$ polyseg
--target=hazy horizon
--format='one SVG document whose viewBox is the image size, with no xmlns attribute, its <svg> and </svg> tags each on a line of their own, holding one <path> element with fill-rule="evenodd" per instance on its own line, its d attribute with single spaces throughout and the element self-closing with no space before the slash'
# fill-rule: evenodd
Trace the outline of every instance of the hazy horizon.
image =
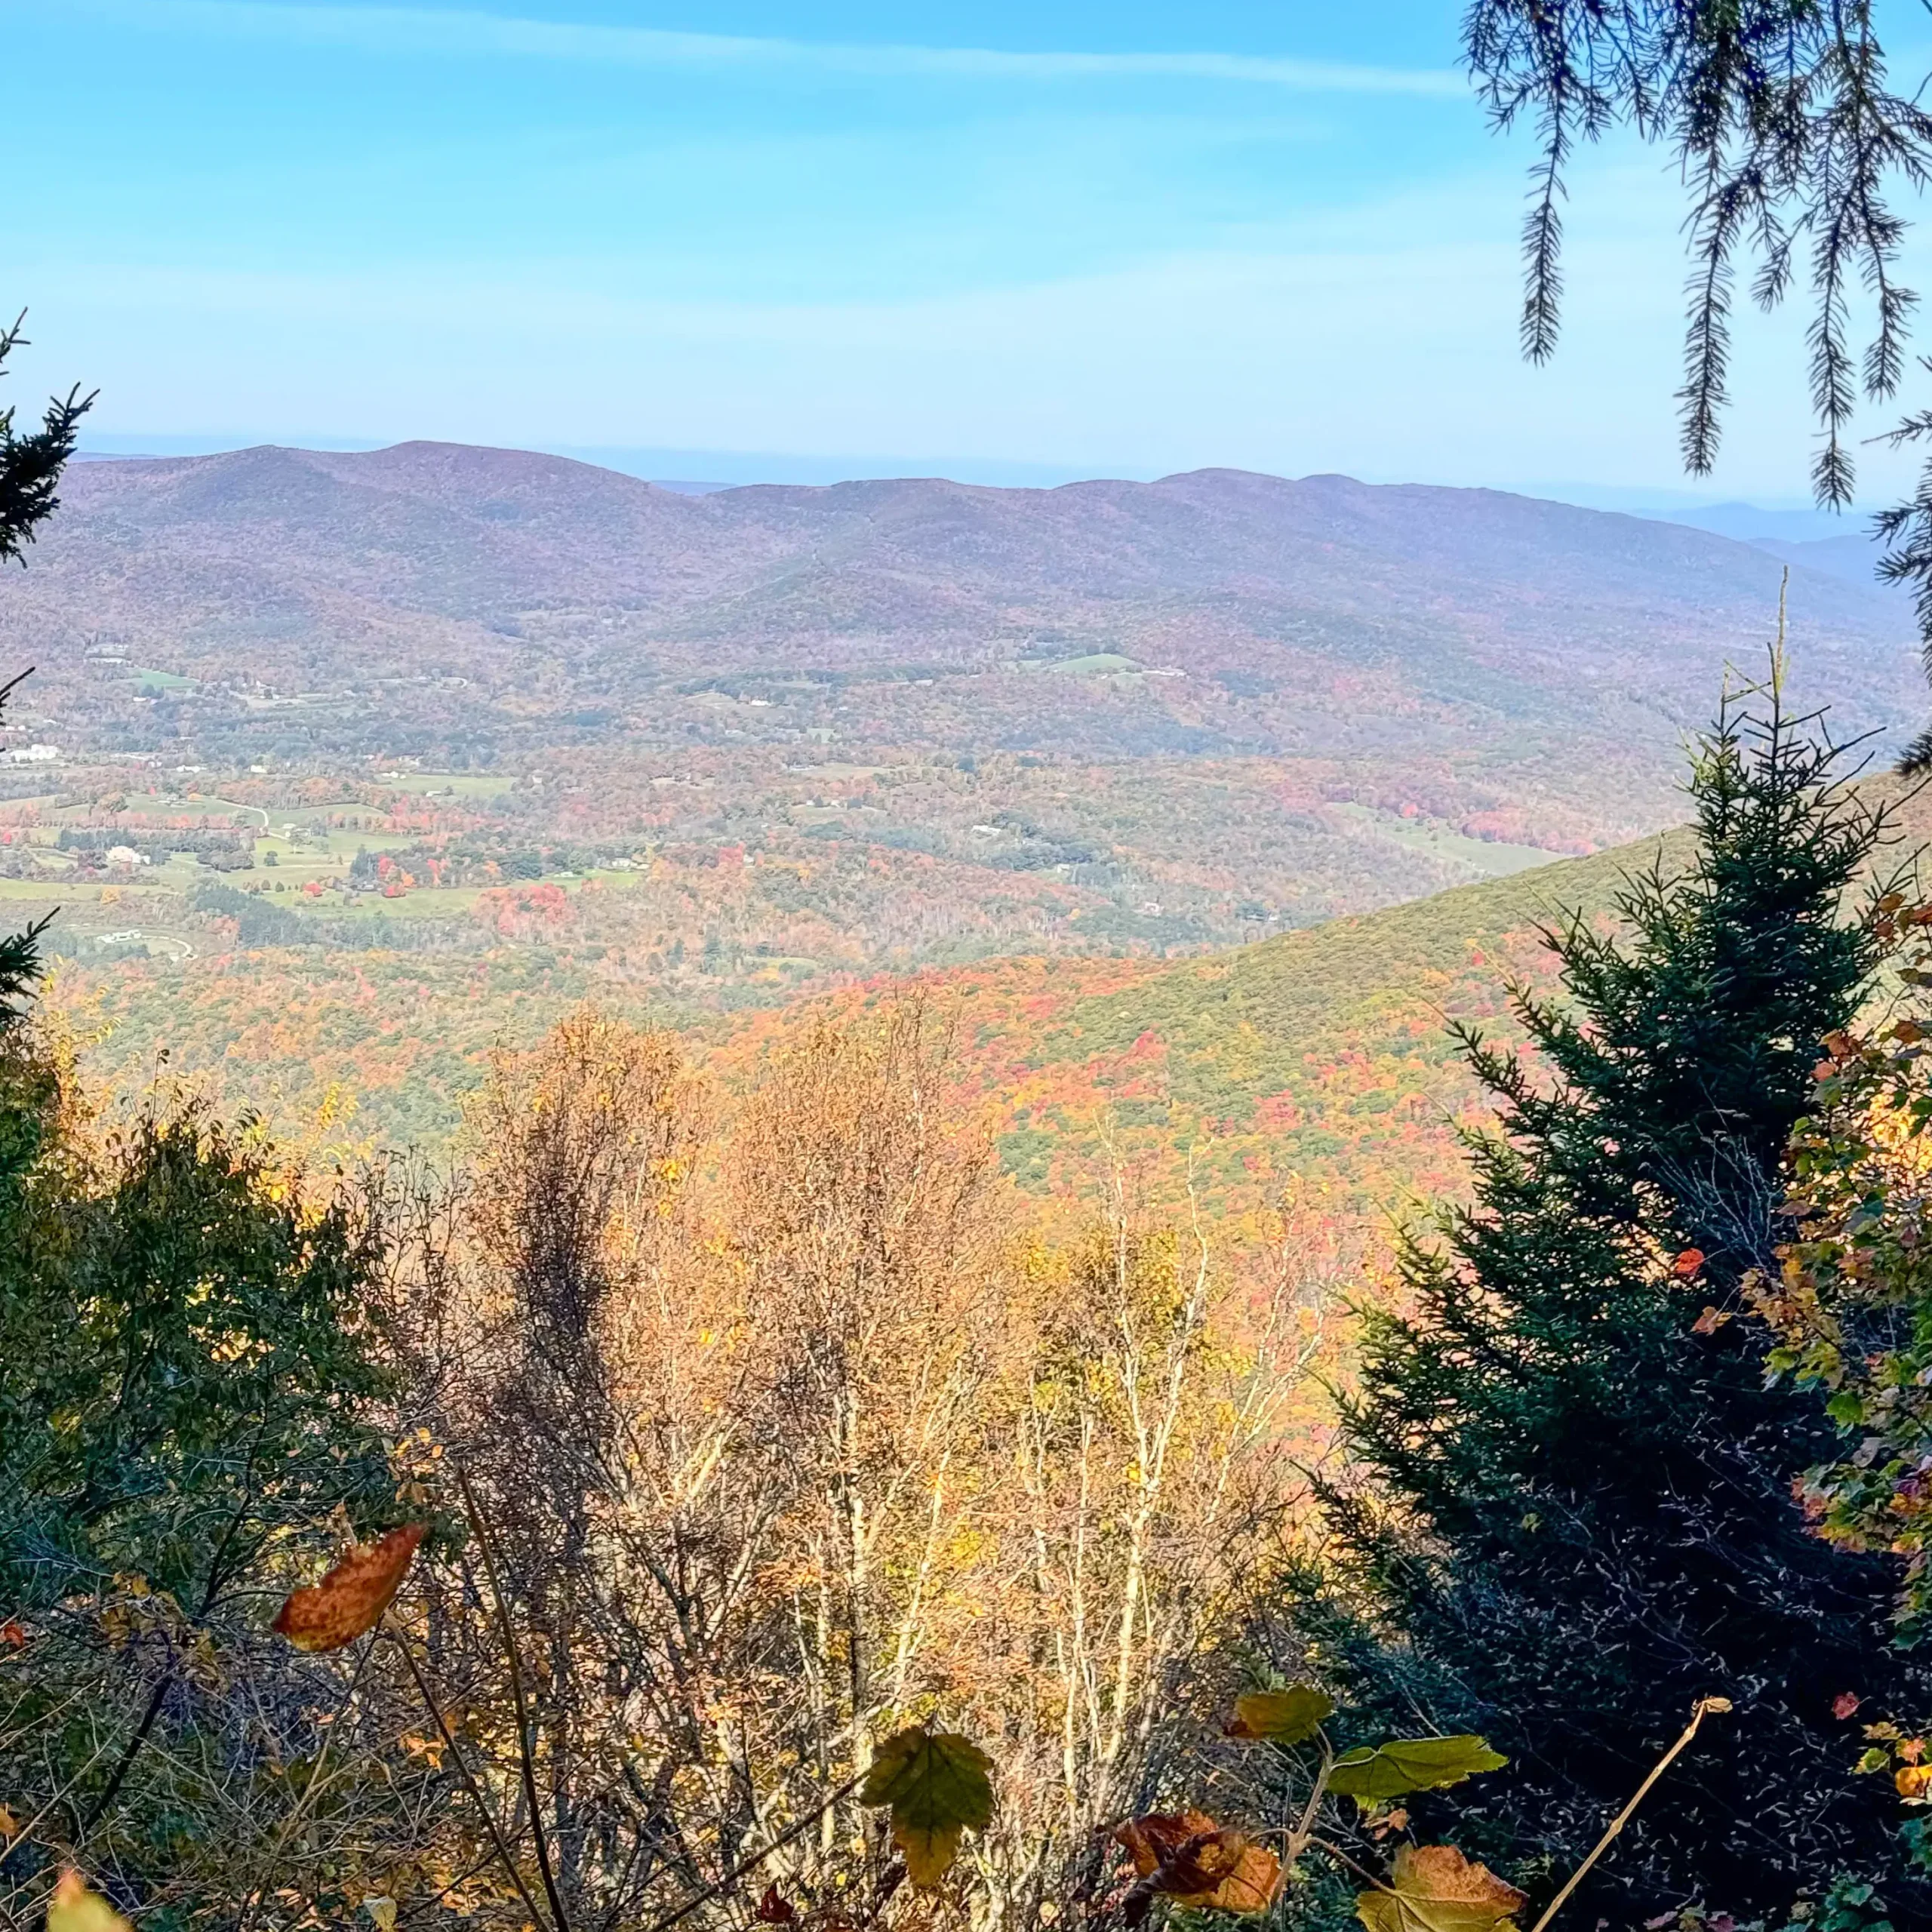
<svg viewBox="0 0 1932 1932">
<path fill-rule="evenodd" d="M 1149 481 L 1180 472 L 1086 468 L 940 456 L 903 457 L 731 450 L 604 448 L 531 442 L 470 445 L 553 455 L 605 468 L 660 485 L 721 491 L 766 484 L 824 487 L 845 481 L 934 479 L 989 488 L 1043 488 L 1102 480 Z M 1794 540 L 1862 533 L 1872 509 L 1861 504 L 1840 513 L 1818 509 L 1802 496 L 1602 486 L 1564 478 L 1494 482 L 1376 474 L 1359 466 L 1333 472 L 1370 485 L 1490 489 L 1590 509 L 1683 521 L 1735 508 L 1761 513 L 1769 533 Z M 462 441 L 466 439 L 234 433 L 130 435 L 88 440 L 76 454 L 83 460 L 134 460 L 220 454 L 266 446 L 351 453 L 374 451 L 412 441 Z M 1252 469 L 1252 466 L 1207 463 L 1192 469 Z"/>
</svg>

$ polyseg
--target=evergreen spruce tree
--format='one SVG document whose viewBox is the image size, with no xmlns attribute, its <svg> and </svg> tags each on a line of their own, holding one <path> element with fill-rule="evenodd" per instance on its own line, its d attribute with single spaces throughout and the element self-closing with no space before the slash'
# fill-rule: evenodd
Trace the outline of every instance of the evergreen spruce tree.
<svg viewBox="0 0 1932 1932">
<path fill-rule="evenodd" d="M 11 407 L 0 408 L 0 564 L 24 561 L 24 549 L 33 540 L 38 526 L 57 508 L 57 481 L 75 447 L 79 422 L 94 398 L 75 391 L 49 402 L 39 429 L 23 432 L 16 428 L 16 413 Z M 21 934 L 0 936 L 0 1032 L 17 1020 L 36 974 L 40 926 Z M 11 351 L 25 343 L 19 322 L 0 330 L 0 374 Z M 20 677 L 0 685 L 0 715 Z"/>
<path fill-rule="evenodd" d="M 38 429 L 22 432 L 16 428 L 16 411 L 11 407 L 0 408 L 0 562 L 23 561 L 23 551 L 33 540 L 37 528 L 57 507 L 57 486 L 60 475 L 73 452 L 80 421 L 95 398 L 91 394 L 83 397 L 77 389 L 48 403 Z M 11 328 L 0 328 L 0 374 L 14 349 L 27 345 L 20 331 L 23 316 Z"/>
<path fill-rule="evenodd" d="M 1851 1020 L 1883 950 L 1864 897 L 1888 826 L 1841 781 L 1841 752 L 1783 709 L 1777 664 L 1766 691 L 1727 700 L 1693 768 L 1695 852 L 1676 874 L 1664 863 L 1626 883 L 1615 938 L 1575 916 L 1547 934 L 1565 996 L 1512 992 L 1528 1057 L 1462 1032 L 1462 1049 L 1500 1113 L 1499 1130 L 1469 1136 L 1474 1204 L 1441 1213 L 1402 1246 L 1395 1307 L 1367 1315 L 1359 1388 L 1344 1406 L 1345 1436 L 1365 1482 L 1333 1500 L 1341 1543 L 1389 1641 L 1331 1653 L 1365 1700 L 1490 1737 L 1510 1767 L 1453 1795 L 1460 1841 L 1506 1847 L 1531 1885 L 1567 1873 L 1707 1694 L 1734 1700 L 1654 1792 L 1567 1915 L 1621 1928 L 1695 1900 L 1743 1915 L 1783 1909 L 1847 1872 L 1878 1882 L 1897 1919 L 1932 1919 L 1932 1895 L 1901 1868 L 1897 1799 L 1884 1780 L 1854 1775 L 1865 1721 L 1925 1715 L 1932 1675 L 1889 1644 L 1890 1566 L 1838 1552 L 1810 1534 L 1790 1485 L 1834 1439 L 1816 1404 L 1765 1386 L 1762 1332 L 1737 1311 L 1746 1272 L 1774 1265 L 1783 1151 L 1811 1094 L 1823 1038 Z"/>
</svg>

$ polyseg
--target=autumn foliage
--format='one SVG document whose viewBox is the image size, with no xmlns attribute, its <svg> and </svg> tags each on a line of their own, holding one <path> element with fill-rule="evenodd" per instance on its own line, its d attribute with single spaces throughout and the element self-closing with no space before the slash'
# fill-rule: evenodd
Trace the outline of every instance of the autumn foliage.
<svg viewBox="0 0 1932 1932">
<path fill-rule="evenodd" d="M 5 1255 L 11 1459 L 0 1638 L 0 1910 L 68 1932 L 318 1927 L 844 1932 L 1133 1926 L 1170 1914 L 1374 1932 L 1515 1932 L 1527 1900 L 1595 1904 L 1684 1832 L 1684 1783 L 1657 1785 L 1727 1701 L 1709 1690 L 1661 1761 L 1652 1723 L 1594 1770 L 1609 1803 L 1571 1804 L 1561 1860 L 1511 1825 L 1525 1781 L 1549 1770 L 1518 1740 L 1552 1715 L 1531 1698 L 1464 1712 L 1352 1670 L 1334 1532 L 1375 1535 L 1377 1558 L 1420 1575 L 1441 1560 L 1444 1529 L 1338 1483 L 1336 1432 L 1392 1358 L 1353 1353 L 1343 1291 L 1365 1272 L 1332 1199 L 1283 1192 L 1201 1132 L 1159 1162 L 1097 1118 L 1080 1189 L 1023 1185 L 1006 1100 L 978 1085 L 986 1011 L 964 987 L 870 990 L 737 1032 L 719 1051 L 582 1008 L 524 1051 L 495 1050 L 445 1171 L 398 1159 L 331 1174 L 171 1100 L 134 1128 L 91 1115 L 60 1057 L 6 1063 L 32 1127 L 14 1171 L 30 1278 Z M 1580 1432 L 1613 1342 L 1678 1374 L 1761 1318 L 1794 1326 L 1775 1366 L 1852 1398 L 1872 1454 L 1813 1474 L 1816 1523 L 1845 1543 L 1909 1535 L 1915 1472 L 1884 1430 L 1916 1426 L 1916 1355 L 1866 1347 L 1880 1277 L 1912 1299 L 1918 1032 L 1902 1021 L 1886 1034 L 1778 1032 L 1780 1078 L 1820 1111 L 1798 1143 L 1809 1180 L 1778 1289 L 1744 1269 L 1703 1196 L 1619 1220 L 1600 1194 L 1640 1147 L 1637 1115 L 1576 1146 L 1592 1221 L 1484 1140 L 1482 1211 L 1450 1225 L 1487 1264 L 1506 1181 L 1537 1206 L 1534 1285 L 1571 1314 L 1584 1260 L 1649 1318 L 1549 1350 Z M 1838 1668 L 1807 1692 L 1874 1817 L 1930 1800 L 1921 1734 Z M 1506 1353 L 1497 1295 L 1415 1247 L 1369 1326 L 1460 1375 L 1441 1338 L 1466 1316 L 1473 1359 Z M 1165 1048 L 1131 1001 L 1104 1013 L 1118 1119 L 1155 1105 Z M 1545 1491 L 1487 1497 L 1487 1518 L 1540 1561 Z M 1527 1000 L 1518 1020 L 1589 1072 L 1597 1037 Z M 1472 1042 L 1518 1131 L 1546 1091 Z M 1403 1412 L 1402 1458 L 1453 1448 L 1441 1407 Z M 1415 1622 L 1371 1631 L 1377 1665 L 1414 1666 Z M 1580 921 L 1562 958 L 1611 971 L 1608 942 Z M 1583 1699 L 1560 1720 L 1600 1747 L 1602 1707 Z M 1511 1466 L 1487 1449 L 1451 1471 L 1492 1481 Z M 1592 1481 L 1617 1476 L 1623 1441 L 1586 1461 Z M 1497 1438 L 1541 1453 L 1544 1414 Z M 1660 1023 L 1706 1013 L 1670 986 Z M 1899 1238 L 1885 1247 L 1859 1217 L 1875 1201 Z M 1751 1404 L 1770 1404 L 1755 1359 L 1739 1358 Z M 1209 1042 L 1237 1058 L 1244 1017 Z M 1807 1561 L 1835 1559 L 1798 1524 Z"/>
<path fill-rule="evenodd" d="M 1321 1453 L 1334 1239 L 1321 1224 L 1156 1212 L 1122 1173 L 1103 1204 L 1046 1207 L 1015 1189 L 955 1075 L 952 1014 L 912 998 L 784 1040 L 730 1084 L 705 1075 L 671 1038 L 580 1011 L 526 1054 L 500 1053 L 472 1106 L 453 1175 L 392 1162 L 350 1182 L 162 1140 L 179 1222 L 196 1186 L 223 1188 L 252 1302 L 202 1324 L 203 1291 L 183 1282 L 182 1355 L 155 1398 L 195 1364 L 197 1467 L 254 1362 L 311 1374 L 329 1358 L 319 1335 L 286 1326 L 280 1295 L 338 1324 L 334 1393 L 294 1382 L 254 1462 L 243 1438 L 177 1567 L 18 1599 L 0 1651 L 0 1724 L 8 1742 L 0 1904 L 38 1912 L 69 1865 L 108 1909 L 260 1929 L 335 1921 L 540 1926 L 790 1924 L 829 1932 L 942 1909 L 1029 1927 L 1133 1881 L 1115 1829 L 1239 1752 L 1222 1718 L 1248 1684 L 1238 1645 L 1251 1607 L 1304 1546 L 1306 1458 Z M 1235 1826 L 1192 1856 L 1229 1901 L 1272 1897 L 1281 1852 Z M 225 1827 L 164 1843 L 156 1820 L 220 1806 Z M 97 1711 L 104 1749 L 47 1722 L 80 1707 Z"/>
<path fill-rule="evenodd" d="M 586 1906 L 604 1912 L 712 1884 L 748 1851 L 831 1805 L 761 1869 L 794 1910 L 823 1906 L 898 1856 L 915 1887 L 939 1882 L 964 1829 L 980 1834 L 980 1872 L 1009 1913 L 1100 1878 L 1104 1832 L 1195 1735 L 1164 1715 L 1184 1686 L 1221 1681 L 1213 1642 L 1294 1543 L 1301 1488 L 1291 1452 L 1314 1441 L 1320 1248 L 1219 1249 L 1207 1233 L 1138 1223 L 1124 1198 L 1111 1219 L 1057 1225 L 1024 1204 L 949 1081 L 946 1017 L 911 1000 L 858 1025 L 823 1027 L 774 1054 L 741 1097 L 706 1088 L 664 1039 L 581 1015 L 528 1057 L 504 1060 L 472 1112 L 474 1196 L 456 1241 L 423 1254 L 426 1297 L 444 1297 L 443 1429 L 498 1552 L 507 1617 L 476 1617 L 432 1574 L 432 1682 L 473 1683 L 511 1638 L 523 1650 L 532 1777 Z M 518 1721 L 469 1700 L 466 1721 L 493 1777 L 516 1777 Z M 968 1793 L 928 1814 L 895 1785 L 895 1752 L 911 1752 Z M 1000 1805 L 987 1808 L 982 1746 L 1000 1767 Z"/>
<path fill-rule="evenodd" d="M 352 1546 L 317 1584 L 291 1592 L 272 1626 L 299 1650 L 315 1653 L 339 1650 L 373 1629 L 395 1595 L 423 1534 L 425 1526 L 419 1524 L 401 1527 L 371 1545 Z"/>
</svg>

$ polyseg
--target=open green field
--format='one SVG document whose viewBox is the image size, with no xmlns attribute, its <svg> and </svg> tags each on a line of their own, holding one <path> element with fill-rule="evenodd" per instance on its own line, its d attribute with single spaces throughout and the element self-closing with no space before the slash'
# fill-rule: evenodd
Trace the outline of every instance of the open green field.
<svg viewBox="0 0 1932 1932">
<path fill-rule="evenodd" d="M 462 800 L 488 800 L 505 796 L 517 789 L 515 777 L 500 773 L 389 772 L 381 774 L 380 782 L 389 789 L 408 794 Z"/>
<path fill-rule="evenodd" d="M 1039 667 L 1057 675 L 1082 676 L 1139 672 L 1143 668 L 1137 660 L 1118 653 L 1101 652 L 1048 661 Z"/>
<path fill-rule="evenodd" d="M 1340 816 L 1377 836 L 1407 848 L 1468 867 L 1491 877 L 1500 877 L 1556 862 L 1564 856 L 1541 848 L 1475 839 L 1424 818 L 1408 818 L 1352 803 L 1341 803 L 1329 808 Z"/>
<path fill-rule="evenodd" d="M 403 921 L 444 919 L 463 917 L 472 910 L 481 894 L 481 888 L 417 887 L 394 900 L 373 895 L 358 895 L 346 903 L 334 903 L 323 908 L 332 918 L 368 921 L 380 918 Z M 299 913 L 304 909 L 299 903 L 288 909 Z"/>
</svg>

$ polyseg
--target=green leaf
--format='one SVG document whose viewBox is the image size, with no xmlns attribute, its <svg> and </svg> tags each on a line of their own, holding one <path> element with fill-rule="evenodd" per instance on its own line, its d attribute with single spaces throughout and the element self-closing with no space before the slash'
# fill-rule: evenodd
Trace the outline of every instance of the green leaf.
<svg viewBox="0 0 1932 1932">
<path fill-rule="evenodd" d="M 1300 1682 L 1281 1692 L 1251 1693 L 1237 1698 L 1234 1720 L 1226 1727 L 1229 1737 L 1247 1740 L 1264 1740 L 1285 1745 L 1299 1743 L 1310 1737 L 1334 1711 L 1334 1700 L 1314 1686 Z"/>
<path fill-rule="evenodd" d="M 1863 1419 L 1865 1409 L 1863 1400 L 1855 1391 L 1846 1389 L 1834 1395 L 1826 1404 L 1826 1412 L 1843 1427 L 1850 1428 Z"/>
<path fill-rule="evenodd" d="M 1438 1788 L 1458 1783 L 1473 1774 L 1498 1768 L 1508 1761 L 1478 1736 L 1467 1735 L 1443 1738 L 1392 1740 L 1378 1747 L 1358 1747 L 1338 1758 L 1330 1776 L 1330 1789 L 1366 1804 L 1381 1802 L 1416 1790 Z"/>
<path fill-rule="evenodd" d="M 873 1807 L 891 1806 L 894 1841 L 905 1857 L 908 1875 L 915 1888 L 930 1889 L 937 1886 L 954 1860 L 963 1828 L 983 1829 L 990 1821 L 992 1809 L 989 1758 L 969 1740 L 954 1733 L 931 1734 L 921 1725 L 898 1731 L 879 1745 L 859 1795 L 860 1804 Z"/>
</svg>

